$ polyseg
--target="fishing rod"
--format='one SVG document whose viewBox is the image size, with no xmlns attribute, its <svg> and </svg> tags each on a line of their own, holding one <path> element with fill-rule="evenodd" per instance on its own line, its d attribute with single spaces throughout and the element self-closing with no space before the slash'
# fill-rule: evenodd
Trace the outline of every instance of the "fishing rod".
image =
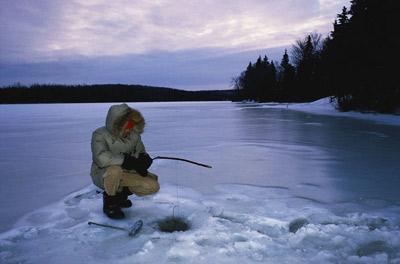
<svg viewBox="0 0 400 264">
<path fill-rule="evenodd" d="M 212 168 L 212 166 L 205 164 L 200 163 L 186 159 L 174 157 L 158 156 L 154 158 L 151 159 L 153 160 L 160 159 L 175 160 L 182 161 L 197 165 L 198 166 L 200 166 L 208 168 Z"/>
</svg>

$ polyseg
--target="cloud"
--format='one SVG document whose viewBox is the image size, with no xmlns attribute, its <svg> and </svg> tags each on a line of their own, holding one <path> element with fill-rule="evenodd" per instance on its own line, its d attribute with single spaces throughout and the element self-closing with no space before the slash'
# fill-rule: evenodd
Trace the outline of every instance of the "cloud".
<svg viewBox="0 0 400 264">
<path fill-rule="evenodd" d="M 324 33 L 329 31 L 336 13 L 340 12 L 341 6 L 348 5 L 349 0 L 292 0 L 288 1 L 278 0 L 219 1 L 203 0 L 186 1 L 182 0 L 169 1 L 161 0 L 148 1 L 142 0 L 87 0 L 48 0 L 38 1 L 16 0 L 3 0 L 0 5 L 0 62 L 37 62 L 61 59 L 73 56 L 116 56 L 130 54 L 142 54 L 158 51 L 176 51 L 200 48 L 236 49 L 236 51 L 266 48 L 291 44 L 296 39 L 309 32 L 316 31 Z"/>
<path fill-rule="evenodd" d="M 208 89 L 229 89 L 232 76 L 238 76 L 246 67 L 250 60 L 255 61 L 259 55 L 267 54 L 271 60 L 280 60 L 285 47 L 268 49 L 226 53 L 220 49 L 200 49 L 171 52 L 156 52 L 150 55 L 146 54 L 81 58 L 59 61 L 54 61 L 13 65 L 0 64 L 0 86 L 12 85 L 17 82 L 24 84 L 45 83 L 80 84 L 110 83 L 139 84 L 169 87 L 191 90 Z"/>
</svg>

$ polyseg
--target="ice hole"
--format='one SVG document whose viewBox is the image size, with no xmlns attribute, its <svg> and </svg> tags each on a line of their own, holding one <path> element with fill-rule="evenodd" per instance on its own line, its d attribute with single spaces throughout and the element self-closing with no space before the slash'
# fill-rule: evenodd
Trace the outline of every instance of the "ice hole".
<svg viewBox="0 0 400 264">
<path fill-rule="evenodd" d="M 171 233 L 177 231 L 186 231 L 190 229 L 190 225 L 187 223 L 185 219 L 176 217 L 169 217 L 158 221 L 158 226 L 160 230 L 160 231 L 165 232 Z"/>
</svg>

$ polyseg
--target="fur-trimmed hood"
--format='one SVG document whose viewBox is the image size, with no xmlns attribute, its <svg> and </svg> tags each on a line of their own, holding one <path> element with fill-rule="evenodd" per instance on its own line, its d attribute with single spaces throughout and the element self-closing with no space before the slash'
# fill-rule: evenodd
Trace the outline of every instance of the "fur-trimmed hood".
<svg viewBox="0 0 400 264">
<path fill-rule="evenodd" d="M 91 176 L 94 184 L 100 188 L 104 188 L 103 183 L 103 177 L 108 167 L 113 165 L 120 166 L 123 164 L 125 158 L 125 154 L 129 154 L 137 158 L 139 157 L 140 153 L 146 153 L 145 147 L 141 139 L 141 132 L 143 132 L 145 121 L 141 113 L 136 110 L 131 108 L 126 104 L 118 104 L 110 107 L 106 119 L 106 126 L 99 127 L 93 132 L 91 141 L 92 159 Z M 128 119 L 132 119 L 134 122 L 134 130 L 128 137 L 123 137 L 123 130 L 124 125 Z"/>
<path fill-rule="evenodd" d="M 118 137 L 122 137 L 122 129 L 124 125 L 128 119 L 132 119 L 135 123 L 134 130 L 139 133 L 143 132 L 145 126 L 145 122 L 144 118 L 141 113 L 137 110 L 130 107 L 124 103 L 125 104 L 114 105 L 109 108 L 108 113 L 106 119 L 106 129 L 113 135 Z"/>
</svg>

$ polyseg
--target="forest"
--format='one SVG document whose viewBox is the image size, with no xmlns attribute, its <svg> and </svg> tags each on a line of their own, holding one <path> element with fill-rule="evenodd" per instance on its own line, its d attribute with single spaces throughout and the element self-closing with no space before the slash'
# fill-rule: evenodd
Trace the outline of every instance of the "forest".
<svg viewBox="0 0 400 264">
<path fill-rule="evenodd" d="M 393 0 L 352 0 L 350 8 L 343 7 L 333 24 L 333 29 L 325 39 L 318 33 L 310 34 L 294 43 L 289 53 L 285 50 L 280 63 L 269 60 L 267 56 L 260 57 L 254 62 L 250 62 L 243 72 L 232 80 L 235 89 L 239 100 L 253 100 L 261 102 L 306 102 L 329 96 L 336 101 L 340 110 L 345 111 L 354 110 L 393 113 L 400 111 L 400 88 L 396 73 L 398 60 L 395 55 L 400 45 L 399 27 L 395 24 L 396 16 L 399 12 L 399 5 Z"/>
<path fill-rule="evenodd" d="M 187 91 L 169 88 L 138 85 L 112 84 L 90 85 L 70 85 L 48 84 L 35 84 L 30 86 L 16 85 L 0 88 L 0 103 L 6 104 L 25 103 L 83 103 L 106 102 L 138 102 L 161 101 L 218 101 L 231 100 L 234 93 L 232 90 Z"/>
</svg>

